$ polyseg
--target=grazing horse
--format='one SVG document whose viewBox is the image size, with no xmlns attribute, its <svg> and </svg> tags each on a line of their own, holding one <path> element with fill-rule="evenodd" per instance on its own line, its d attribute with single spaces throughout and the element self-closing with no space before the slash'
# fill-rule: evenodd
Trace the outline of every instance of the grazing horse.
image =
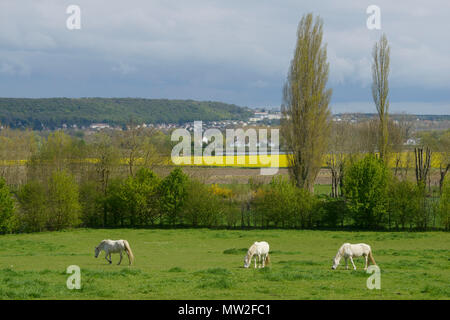
<svg viewBox="0 0 450 320">
<path fill-rule="evenodd" d="M 348 269 L 348 258 L 351 262 L 355 271 L 356 267 L 353 261 L 353 257 L 354 258 L 362 256 L 365 258 L 365 266 L 364 270 L 367 270 L 368 264 L 369 257 L 373 265 L 376 265 L 375 261 L 373 257 L 371 248 L 369 245 L 362 243 L 356 244 L 344 243 L 340 248 L 337 253 L 333 260 L 333 264 L 332 269 L 336 269 L 339 264 L 341 258 L 344 257 L 346 265 L 346 269 Z"/>
<path fill-rule="evenodd" d="M 261 242 L 255 242 L 249 249 L 244 259 L 244 267 L 247 268 L 250 266 L 251 262 L 253 256 L 256 255 L 255 260 L 255 268 L 257 268 L 257 261 L 258 259 L 258 264 L 260 264 L 259 268 L 261 268 L 261 264 L 262 264 L 262 268 L 264 268 L 266 263 L 268 264 L 270 263 L 269 252 L 269 245 L 267 242 L 263 241 Z"/>
<path fill-rule="evenodd" d="M 120 259 L 118 263 L 119 266 L 122 260 L 122 253 L 124 250 L 127 254 L 129 262 L 129 265 L 131 265 L 134 259 L 134 257 L 129 244 L 127 240 L 103 240 L 95 249 L 95 258 L 97 258 L 100 252 L 103 250 L 105 251 L 105 259 L 111 264 L 112 262 L 111 257 L 111 253 L 120 253 Z M 109 255 L 109 260 L 108 258 Z"/>
</svg>

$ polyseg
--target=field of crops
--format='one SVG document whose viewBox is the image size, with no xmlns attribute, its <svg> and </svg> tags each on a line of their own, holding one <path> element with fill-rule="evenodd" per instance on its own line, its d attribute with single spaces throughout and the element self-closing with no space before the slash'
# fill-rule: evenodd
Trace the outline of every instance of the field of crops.
<svg viewBox="0 0 450 320">
<path fill-rule="evenodd" d="M 70 231 L 0 236 L 0 299 L 450 299 L 450 234 L 442 232 L 410 233 L 404 232 L 352 232 L 280 230 L 137 229 L 79 229 Z M 368 275 L 363 269 L 363 259 L 355 260 L 358 270 L 346 270 L 341 266 L 335 271 L 331 270 L 332 259 L 343 242 L 364 242 L 371 245 L 375 259 L 381 270 L 381 290 L 369 290 L 366 286 Z M 104 238 L 128 240 L 136 258 L 134 266 L 129 267 L 125 256 L 121 266 L 116 265 L 119 255 L 113 255 L 113 264 L 109 266 L 102 253 L 98 259 L 94 259 L 94 247 Z M 267 240 L 271 247 L 271 266 L 264 269 L 243 269 L 243 259 L 247 249 L 253 241 Z M 81 290 L 68 290 L 66 268 L 70 265 L 78 265 L 81 269 Z"/>
<path fill-rule="evenodd" d="M 271 167 L 288 168 L 288 159 L 289 155 L 285 154 L 276 154 L 272 155 L 256 155 L 212 156 L 195 156 L 173 157 L 172 162 L 176 164 L 183 165 L 211 166 L 224 167 L 222 166 L 241 167 Z M 414 152 L 405 152 L 400 153 L 400 166 L 408 165 L 410 167 L 414 166 L 415 157 Z M 434 152 L 430 164 L 432 168 L 438 168 L 441 163 L 441 159 L 445 155 L 442 153 Z M 331 156 L 329 154 L 324 156 L 322 167 L 328 167 L 329 160 Z M 388 162 L 388 166 L 391 168 L 395 168 L 396 161 L 394 157 L 391 157 Z"/>
<path fill-rule="evenodd" d="M 163 163 L 167 165 L 175 164 L 177 165 L 200 166 L 227 167 L 259 168 L 262 167 L 271 167 L 288 168 L 288 154 L 276 154 L 272 155 L 268 155 L 246 155 L 202 156 L 183 156 L 164 159 Z M 414 166 L 414 152 L 402 152 L 400 156 L 400 166 L 408 165 L 410 167 Z M 441 159 L 445 154 L 434 151 L 430 164 L 432 168 L 439 168 L 441 163 Z M 22 166 L 26 164 L 28 160 L 0 160 L 0 166 Z M 332 155 L 325 155 L 322 164 L 323 168 L 328 167 L 328 161 Z M 388 162 L 388 166 L 391 168 L 395 168 L 395 158 L 391 157 Z M 98 162 L 98 159 L 89 158 L 82 161 L 92 163 Z M 135 159 L 136 164 L 142 164 L 144 159 L 140 158 L 141 159 Z M 121 163 L 125 165 L 129 161 L 126 159 L 121 159 Z"/>
</svg>

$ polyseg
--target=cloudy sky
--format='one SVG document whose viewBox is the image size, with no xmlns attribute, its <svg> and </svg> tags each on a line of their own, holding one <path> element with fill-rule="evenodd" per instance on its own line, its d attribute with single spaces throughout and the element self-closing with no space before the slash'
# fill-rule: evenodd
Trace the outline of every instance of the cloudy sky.
<svg viewBox="0 0 450 320">
<path fill-rule="evenodd" d="M 295 45 L 297 25 L 304 13 L 312 12 L 324 19 L 324 40 L 327 44 L 330 67 L 329 87 L 333 88 L 332 112 L 376 112 L 371 97 L 371 49 L 382 33 L 386 33 L 391 47 L 390 99 L 392 112 L 450 114 L 450 2 L 428 0 L 391 1 L 371 0 L 310 1 L 300 0 L 188 0 L 137 0 L 121 1 L 99 0 L 0 0 L 0 97 L 134 97 L 209 100 L 221 101 L 246 106 L 279 106 L 282 99 L 282 89 Z M 81 30 L 70 30 L 66 27 L 67 7 L 74 4 L 81 8 Z M 373 4 L 381 8 L 381 30 L 370 30 L 366 27 L 367 7 Z"/>
</svg>

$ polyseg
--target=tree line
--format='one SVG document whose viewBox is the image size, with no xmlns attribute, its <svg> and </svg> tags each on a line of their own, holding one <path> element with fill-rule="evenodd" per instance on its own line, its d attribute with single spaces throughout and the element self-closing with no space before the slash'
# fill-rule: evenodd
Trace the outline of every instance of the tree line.
<svg viewBox="0 0 450 320">
<path fill-rule="evenodd" d="M 37 99 L 15 98 L 0 98 L 0 123 L 11 128 L 30 128 L 34 130 L 54 130 L 64 125 L 71 126 L 75 125 L 88 127 L 91 123 L 107 123 L 111 125 L 125 127 L 131 118 L 140 123 L 152 124 L 165 123 L 173 123 L 180 124 L 200 120 L 204 121 L 231 120 L 247 120 L 253 112 L 246 108 L 220 102 L 204 101 L 156 99 L 120 98 L 47 98 Z"/>
<path fill-rule="evenodd" d="M 146 128 L 137 128 L 122 132 L 101 132 L 83 137 L 71 136 L 60 130 L 43 136 L 31 131 L 2 130 L 0 138 L 6 145 L 0 151 L 1 160 L 27 157 L 28 161 L 22 165 L 3 165 L 0 182 L 0 233 L 57 230 L 74 227 L 167 227 L 190 226 L 196 227 L 319 228 L 343 228 L 411 230 L 437 228 L 449 229 L 449 211 L 450 184 L 446 176 L 441 190 L 430 194 L 424 184 L 415 182 L 395 172 L 395 168 L 387 168 L 384 162 L 371 153 L 356 153 L 342 164 L 344 174 L 337 187 L 338 193 L 317 195 L 304 188 L 298 188 L 295 182 L 282 176 L 275 176 L 270 183 L 263 183 L 257 178 L 251 179 L 248 185 L 209 185 L 185 173 L 178 167 L 168 166 L 165 162 L 171 149 L 168 137 L 160 132 Z"/>
</svg>

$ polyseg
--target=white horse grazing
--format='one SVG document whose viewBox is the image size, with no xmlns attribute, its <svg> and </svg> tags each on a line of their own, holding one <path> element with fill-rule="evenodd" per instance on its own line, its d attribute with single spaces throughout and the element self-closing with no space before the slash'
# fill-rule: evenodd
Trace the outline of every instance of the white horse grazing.
<svg viewBox="0 0 450 320">
<path fill-rule="evenodd" d="M 357 244 L 344 243 L 340 248 L 337 253 L 333 261 L 332 270 L 336 269 L 339 264 L 342 257 L 344 257 L 346 265 L 346 269 L 348 269 L 348 258 L 351 262 L 355 271 L 356 267 L 353 261 L 353 257 L 354 258 L 362 256 L 365 258 L 365 266 L 364 270 L 367 270 L 368 262 L 369 257 L 372 263 L 372 264 L 376 265 L 375 261 L 373 257 L 371 247 L 368 245 L 363 243 Z"/>
<path fill-rule="evenodd" d="M 262 268 L 264 268 L 266 263 L 268 264 L 270 263 L 269 252 L 269 245 L 267 242 L 263 241 L 261 242 L 255 242 L 249 249 L 244 259 L 244 267 L 247 268 L 250 266 L 252 258 L 255 254 L 255 268 L 257 268 L 257 261 L 258 259 L 259 268 L 261 268 L 261 264 L 262 264 Z"/>
<path fill-rule="evenodd" d="M 97 258 L 100 252 L 103 250 L 105 251 L 105 259 L 111 264 L 112 262 L 111 257 L 111 253 L 120 253 L 120 259 L 117 265 L 120 265 L 122 258 L 122 253 L 124 250 L 127 254 L 129 262 L 129 265 L 131 265 L 134 259 L 134 257 L 129 244 L 126 240 L 111 240 L 103 240 L 95 249 L 95 258 Z M 108 258 L 109 255 L 109 260 Z"/>
</svg>

